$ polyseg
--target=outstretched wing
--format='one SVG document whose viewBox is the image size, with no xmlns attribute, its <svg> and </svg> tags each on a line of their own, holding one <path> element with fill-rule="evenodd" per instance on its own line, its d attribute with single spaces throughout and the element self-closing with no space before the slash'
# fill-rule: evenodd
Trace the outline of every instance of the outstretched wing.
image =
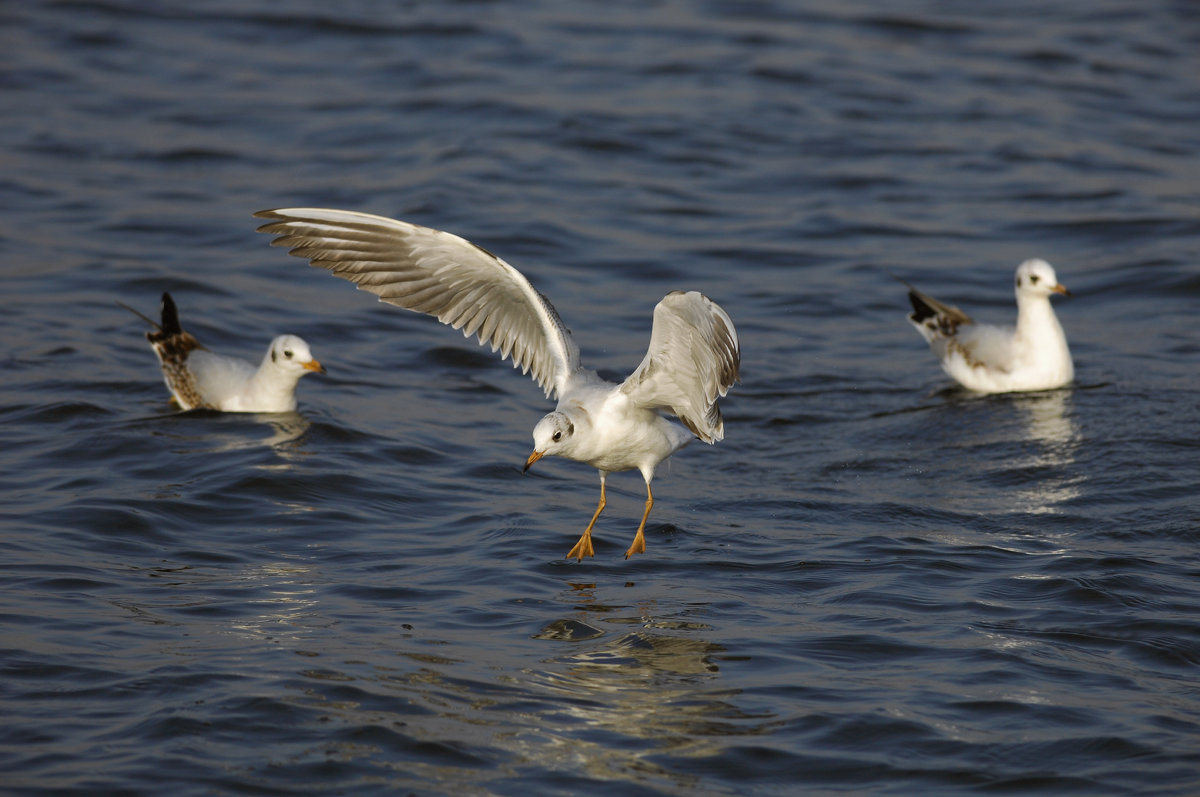
<svg viewBox="0 0 1200 797">
<path fill-rule="evenodd" d="M 350 211 L 315 208 L 288 208 L 260 211 L 254 216 L 273 220 L 257 229 L 276 236 L 271 245 L 290 247 L 290 254 L 309 260 L 312 266 L 325 268 L 385 301 L 406 309 L 428 314 L 499 352 L 534 378 L 548 396 L 561 394 L 570 377 L 580 368 L 579 350 L 551 303 L 533 288 L 525 276 L 495 255 L 453 234 L 379 216 Z"/>
<path fill-rule="evenodd" d="M 721 307 L 699 292 L 674 291 L 656 305 L 650 346 L 642 362 L 620 387 L 638 405 L 671 412 L 700 439 L 708 443 L 723 439 L 723 421 L 716 401 L 725 394 L 739 377 L 740 347 L 734 323 Z"/>
</svg>

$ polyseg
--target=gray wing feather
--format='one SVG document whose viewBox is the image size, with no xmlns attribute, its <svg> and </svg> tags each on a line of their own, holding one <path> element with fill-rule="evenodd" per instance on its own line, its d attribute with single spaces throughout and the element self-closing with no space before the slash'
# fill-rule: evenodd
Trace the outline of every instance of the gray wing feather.
<svg viewBox="0 0 1200 797">
<path fill-rule="evenodd" d="M 315 208 L 287 208 L 255 212 L 256 217 L 274 220 L 257 229 L 276 236 L 271 245 L 290 247 L 290 254 L 309 260 L 312 266 L 324 268 L 378 296 L 380 300 L 410 310 L 428 314 L 491 347 L 535 379 L 548 396 L 562 393 L 569 379 L 580 369 L 579 350 L 553 307 L 519 271 L 486 250 L 453 234 L 383 217 L 350 211 Z"/>
<path fill-rule="evenodd" d="M 638 405 L 670 411 L 701 440 L 710 443 L 723 439 L 723 422 L 717 402 L 739 378 L 740 347 L 736 330 L 728 314 L 717 304 L 698 292 L 675 291 L 667 295 L 655 308 L 650 346 L 642 362 L 620 387 Z"/>
</svg>

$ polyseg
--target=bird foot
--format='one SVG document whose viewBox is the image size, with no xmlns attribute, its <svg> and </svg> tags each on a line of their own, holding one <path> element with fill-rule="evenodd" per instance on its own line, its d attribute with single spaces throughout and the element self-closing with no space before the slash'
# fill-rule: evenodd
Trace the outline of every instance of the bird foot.
<svg viewBox="0 0 1200 797">
<path fill-rule="evenodd" d="M 586 531 L 568 554 L 566 558 L 577 558 L 581 563 L 584 557 L 594 557 L 594 551 L 590 531 Z"/>
<path fill-rule="evenodd" d="M 641 529 L 639 529 L 633 542 L 625 554 L 625 559 L 629 559 L 633 554 L 645 552 L 645 544 L 644 535 Z"/>
</svg>

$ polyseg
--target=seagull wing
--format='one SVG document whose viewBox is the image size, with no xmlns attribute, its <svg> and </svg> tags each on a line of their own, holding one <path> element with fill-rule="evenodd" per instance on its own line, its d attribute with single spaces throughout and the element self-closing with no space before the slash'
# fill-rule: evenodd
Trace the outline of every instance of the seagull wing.
<svg viewBox="0 0 1200 797">
<path fill-rule="evenodd" d="M 676 291 L 667 295 L 655 308 L 651 341 L 644 359 L 619 388 L 635 403 L 648 408 L 669 410 L 702 441 L 710 443 L 723 439 L 723 421 L 717 403 L 718 398 L 725 395 L 739 377 L 740 351 L 739 340 L 732 320 L 722 308 L 701 293 Z"/>
<path fill-rule="evenodd" d="M 972 318 L 955 306 L 945 304 L 908 285 L 910 302 L 914 311 L 908 315 L 909 319 L 928 342 L 937 337 L 950 337 L 956 335 L 960 326 L 967 326 L 974 323 Z"/>
<path fill-rule="evenodd" d="M 491 347 L 535 379 L 548 397 L 561 394 L 572 376 L 580 369 L 579 351 L 553 306 L 519 271 L 486 250 L 453 234 L 383 217 L 351 211 L 314 208 L 289 208 L 259 211 L 255 217 L 273 220 L 259 227 L 257 231 L 277 235 L 271 245 L 290 247 L 290 254 L 309 260 L 312 266 L 325 268 L 389 303 L 432 316 Z"/>
</svg>

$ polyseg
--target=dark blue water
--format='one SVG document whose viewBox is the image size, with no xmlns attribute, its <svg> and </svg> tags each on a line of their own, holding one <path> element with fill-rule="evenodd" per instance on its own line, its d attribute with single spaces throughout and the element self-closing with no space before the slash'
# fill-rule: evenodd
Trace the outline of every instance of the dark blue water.
<svg viewBox="0 0 1200 797">
<path fill-rule="evenodd" d="M 1193 3 L 767 2 L 79 2 L 0 6 L 0 270 L 0 778 L 10 794 L 1199 794 L 1200 780 L 1200 14 Z M 645 555 L 623 560 L 645 497 L 637 474 L 614 475 L 593 561 L 563 560 L 596 505 L 599 480 L 587 466 L 549 459 L 522 476 L 533 424 L 549 406 L 533 382 L 435 321 L 388 307 L 268 245 L 250 213 L 289 204 L 341 207 L 393 216 L 463 234 L 525 270 L 573 328 L 587 364 L 618 378 L 641 360 L 655 302 L 670 289 L 700 289 L 726 307 L 742 333 L 743 381 L 725 401 L 726 441 L 688 447 L 659 472 Z M 1028 256 L 1050 260 L 1075 297 L 1056 304 L 1076 357 L 1078 384 L 1046 395 L 977 398 L 954 391 L 908 323 L 900 276 L 988 321 L 1012 318 L 1011 271 Z M 257 359 L 275 333 L 304 335 L 330 374 L 303 380 L 297 416 L 174 414 L 139 322 L 118 301 L 152 312 L 163 289 L 175 294 L 186 326 L 215 351 Z"/>
</svg>

